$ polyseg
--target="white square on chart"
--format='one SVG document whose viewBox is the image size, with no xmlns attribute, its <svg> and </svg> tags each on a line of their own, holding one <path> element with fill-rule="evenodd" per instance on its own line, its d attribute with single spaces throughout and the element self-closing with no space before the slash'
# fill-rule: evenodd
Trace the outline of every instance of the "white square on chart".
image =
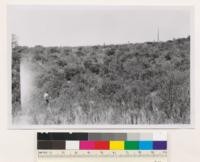
<svg viewBox="0 0 200 162">
<path fill-rule="evenodd" d="M 153 140 L 156 141 L 167 141 L 167 133 L 165 132 L 156 132 L 158 133 L 153 133 Z"/>
<path fill-rule="evenodd" d="M 65 141 L 65 149 L 68 150 L 79 150 L 79 141 Z"/>
</svg>

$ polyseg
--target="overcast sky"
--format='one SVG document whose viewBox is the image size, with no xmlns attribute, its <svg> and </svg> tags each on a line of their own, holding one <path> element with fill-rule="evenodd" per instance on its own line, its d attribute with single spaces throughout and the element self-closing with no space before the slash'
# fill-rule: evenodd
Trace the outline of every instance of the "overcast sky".
<svg viewBox="0 0 200 162">
<path fill-rule="evenodd" d="M 9 34 L 12 33 L 18 36 L 19 45 L 35 46 L 33 45 L 54 46 L 68 46 L 91 45 L 102 45 L 103 43 L 110 44 L 115 44 L 119 43 L 121 44 L 129 42 L 134 43 L 138 42 L 153 41 L 157 39 L 157 30 L 159 27 L 160 40 L 163 41 L 175 38 L 186 37 L 190 34 L 191 8 L 179 7 L 125 7 L 102 7 L 70 6 L 28 6 L 23 5 L 19 6 L 8 6 L 8 28 Z"/>
</svg>

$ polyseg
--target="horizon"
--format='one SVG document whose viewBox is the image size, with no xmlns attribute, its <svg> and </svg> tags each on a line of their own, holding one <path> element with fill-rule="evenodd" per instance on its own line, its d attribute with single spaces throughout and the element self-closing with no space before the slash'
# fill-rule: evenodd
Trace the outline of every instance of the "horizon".
<svg viewBox="0 0 200 162">
<path fill-rule="evenodd" d="M 32 48 L 39 46 L 46 48 L 58 47 L 61 48 L 65 47 L 72 48 L 83 47 L 87 47 L 102 46 L 110 46 L 125 45 L 131 45 L 129 44 L 133 45 L 137 44 L 152 43 L 165 43 L 169 41 L 174 41 L 180 39 L 186 39 L 191 37 L 191 35 L 187 35 L 189 36 L 183 37 L 175 38 L 163 41 L 153 41 L 137 42 L 133 42 L 135 43 L 131 42 L 124 43 L 114 44 L 100 44 L 88 45 L 84 45 L 70 46 L 66 45 L 60 46 L 54 45 L 50 46 L 46 46 L 38 44 L 39 45 L 30 46 L 22 45 L 18 44 L 18 46 Z"/>
</svg>

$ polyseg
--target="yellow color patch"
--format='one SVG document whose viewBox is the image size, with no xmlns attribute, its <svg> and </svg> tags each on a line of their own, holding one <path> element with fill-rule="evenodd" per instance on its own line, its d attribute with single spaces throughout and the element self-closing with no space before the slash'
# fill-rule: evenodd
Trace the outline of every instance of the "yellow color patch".
<svg viewBox="0 0 200 162">
<path fill-rule="evenodd" d="M 110 150 L 124 150 L 124 141 L 110 141 Z"/>
</svg>

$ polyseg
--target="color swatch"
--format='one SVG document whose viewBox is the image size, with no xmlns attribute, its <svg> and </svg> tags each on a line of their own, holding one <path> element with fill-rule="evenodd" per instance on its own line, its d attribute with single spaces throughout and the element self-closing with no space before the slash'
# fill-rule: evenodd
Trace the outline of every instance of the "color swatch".
<svg viewBox="0 0 200 162">
<path fill-rule="evenodd" d="M 124 150 L 124 141 L 110 141 L 110 145 L 109 149 L 112 150 Z"/>
<path fill-rule="evenodd" d="M 69 150 L 167 150 L 167 135 L 164 133 L 110 133 L 38 133 L 37 136 L 37 141 L 38 139 L 37 146 L 38 150 L 64 150 L 62 149 Z"/>
</svg>

